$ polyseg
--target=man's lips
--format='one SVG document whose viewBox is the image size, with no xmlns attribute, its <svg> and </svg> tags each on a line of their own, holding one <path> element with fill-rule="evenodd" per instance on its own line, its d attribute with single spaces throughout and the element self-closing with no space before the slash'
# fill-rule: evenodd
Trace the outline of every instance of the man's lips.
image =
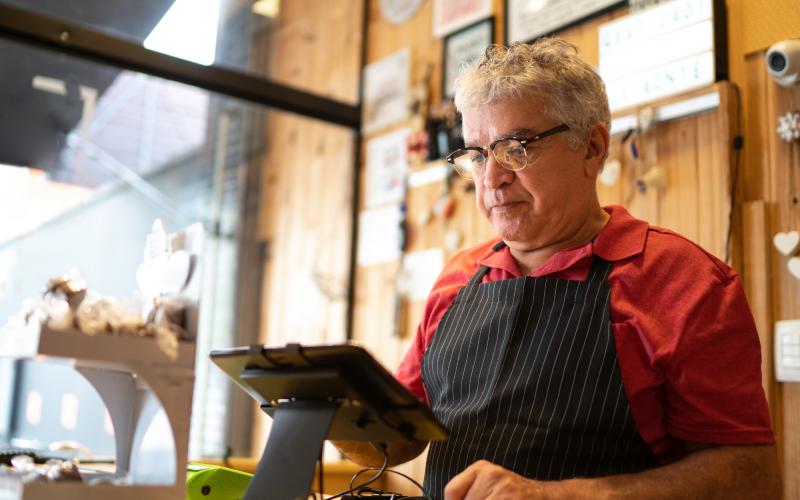
<svg viewBox="0 0 800 500">
<path fill-rule="evenodd" d="M 510 210 L 514 208 L 522 203 L 521 201 L 506 201 L 508 202 L 497 203 L 487 207 L 490 211 L 495 212 L 504 212 Z"/>
</svg>

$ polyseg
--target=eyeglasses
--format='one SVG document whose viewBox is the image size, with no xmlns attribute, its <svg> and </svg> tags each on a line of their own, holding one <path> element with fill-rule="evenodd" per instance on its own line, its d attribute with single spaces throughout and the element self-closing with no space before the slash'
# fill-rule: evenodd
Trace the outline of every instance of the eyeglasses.
<svg viewBox="0 0 800 500">
<path fill-rule="evenodd" d="M 485 172 L 489 152 L 490 150 L 498 163 L 505 168 L 512 171 L 520 171 L 537 160 L 542 152 L 529 152 L 527 147 L 536 142 L 569 129 L 566 124 L 561 124 L 527 139 L 522 139 L 514 137 L 497 139 L 486 148 L 479 146 L 472 146 L 459 149 L 446 156 L 446 160 L 453 165 L 457 172 L 464 178 L 473 180 L 482 176 Z"/>
</svg>

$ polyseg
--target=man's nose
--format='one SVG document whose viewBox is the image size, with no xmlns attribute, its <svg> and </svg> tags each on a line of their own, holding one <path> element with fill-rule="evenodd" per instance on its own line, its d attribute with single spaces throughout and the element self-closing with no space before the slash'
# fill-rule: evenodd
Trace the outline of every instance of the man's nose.
<svg viewBox="0 0 800 500">
<path fill-rule="evenodd" d="M 485 170 L 482 181 L 485 188 L 492 189 L 496 189 L 504 185 L 513 182 L 514 172 L 504 167 L 500 164 L 491 152 L 487 157 Z"/>
</svg>

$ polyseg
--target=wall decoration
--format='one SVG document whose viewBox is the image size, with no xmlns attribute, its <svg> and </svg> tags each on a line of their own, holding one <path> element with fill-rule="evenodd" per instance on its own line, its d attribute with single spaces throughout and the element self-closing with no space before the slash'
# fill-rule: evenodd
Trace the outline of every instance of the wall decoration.
<svg viewBox="0 0 800 500">
<path fill-rule="evenodd" d="M 785 256 L 789 256 L 793 255 L 800 245 L 800 231 L 790 231 L 788 232 L 780 232 L 775 235 L 773 239 L 774 245 L 779 252 Z"/>
<path fill-rule="evenodd" d="M 706 86 L 726 77 L 725 38 L 726 28 L 718 10 L 722 8 L 717 0 L 674 0 L 604 24 L 599 27 L 599 72 L 606 84 L 611 111 L 632 107 Z"/>
<path fill-rule="evenodd" d="M 780 232 L 776 234 L 773 239 L 773 244 L 778 251 L 785 256 L 789 257 L 787 264 L 787 268 L 790 274 L 800 280 L 800 257 L 794 255 L 800 248 L 800 231 L 795 230 L 786 232 Z"/>
<path fill-rule="evenodd" d="M 433 248 L 425 250 L 419 251 L 406 254 L 403 260 L 403 272 L 400 278 L 402 285 L 400 290 L 404 296 L 411 300 L 418 301 L 424 301 L 428 296 L 437 278 L 443 270 L 445 261 L 443 249 L 439 248 Z"/>
<path fill-rule="evenodd" d="M 434 0 L 433 11 L 433 32 L 436 37 L 443 37 L 450 33 L 460 29 L 492 14 L 492 0 Z"/>
<path fill-rule="evenodd" d="M 569 27 L 606 12 L 626 5 L 627 1 L 613 0 L 506 0 L 506 39 L 508 43 L 517 42 L 529 42 L 535 39 Z"/>
<path fill-rule="evenodd" d="M 365 207 L 370 208 L 389 203 L 396 203 L 403 200 L 405 193 L 405 181 L 409 170 L 408 159 L 408 147 L 409 129 L 404 129 L 371 139 L 366 144 Z"/>
<path fill-rule="evenodd" d="M 364 83 L 362 111 L 362 132 L 368 134 L 398 123 L 408 119 L 410 49 L 405 48 L 381 60 L 365 66 L 364 71 Z"/>
<path fill-rule="evenodd" d="M 429 136 L 429 161 L 433 161 L 444 158 L 448 154 L 453 151 L 464 146 L 462 131 L 461 115 L 456 111 L 455 106 L 452 100 L 445 100 L 438 106 L 431 110 L 427 125 L 427 129 Z"/>
<path fill-rule="evenodd" d="M 787 264 L 787 268 L 792 275 L 800 281 L 800 257 L 793 257 L 789 259 Z"/>
<path fill-rule="evenodd" d="M 402 212 L 399 205 L 387 205 L 360 212 L 359 220 L 359 230 L 357 250 L 357 261 L 359 266 L 366 266 L 396 261 L 401 257 L 401 235 L 398 229 L 402 220 Z"/>
<path fill-rule="evenodd" d="M 444 42 L 443 65 L 442 92 L 443 98 L 451 98 L 454 94 L 454 84 L 457 77 L 465 67 L 471 64 L 477 59 L 483 55 L 486 49 L 494 41 L 494 17 L 489 17 L 451 34 L 446 37 Z"/>
<path fill-rule="evenodd" d="M 401 25 L 413 16 L 418 11 L 424 0 L 380 0 L 380 6 L 383 17 L 387 19 L 392 24 L 397 25 Z"/>
<path fill-rule="evenodd" d="M 794 111 L 790 111 L 779 118 L 779 123 L 777 128 L 777 132 L 784 141 L 791 142 L 800 140 L 800 112 Z"/>
</svg>

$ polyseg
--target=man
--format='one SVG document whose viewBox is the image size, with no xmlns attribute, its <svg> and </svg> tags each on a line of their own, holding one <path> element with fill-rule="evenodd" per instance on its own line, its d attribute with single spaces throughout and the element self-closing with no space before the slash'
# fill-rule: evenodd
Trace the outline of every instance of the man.
<svg viewBox="0 0 800 500">
<path fill-rule="evenodd" d="M 450 261 L 434 286 L 416 337 L 398 372 L 398 378 L 429 406 L 450 432 L 448 441 L 432 443 L 426 467 L 425 487 L 437 499 L 532 498 L 778 498 L 780 490 L 774 439 L 760 379 L 760 350 L 756 330 L 736 272 L 682 236 L 631 217 L 622 207 L 600 207 L 594 185 L 608 153 L 610 116 L 604 86 L 594 69 L 579 58 L 572 44 L 549 38 L 530 45 L 494 46 L 458 79 L 455 100 L 462 117 L 465 148 L 448 156 L 459 173 L 474 180 L 477 205 L 500 238 L 460 253 Z M 390 443 L 388 453 L 391 463 L 406 461 L 422 451 L 426 443 Z M 382 463 L 382 456 L 363 447 L 341 443 L 342 449 L 356 461 L 373 465 Z"/>
</svg>

